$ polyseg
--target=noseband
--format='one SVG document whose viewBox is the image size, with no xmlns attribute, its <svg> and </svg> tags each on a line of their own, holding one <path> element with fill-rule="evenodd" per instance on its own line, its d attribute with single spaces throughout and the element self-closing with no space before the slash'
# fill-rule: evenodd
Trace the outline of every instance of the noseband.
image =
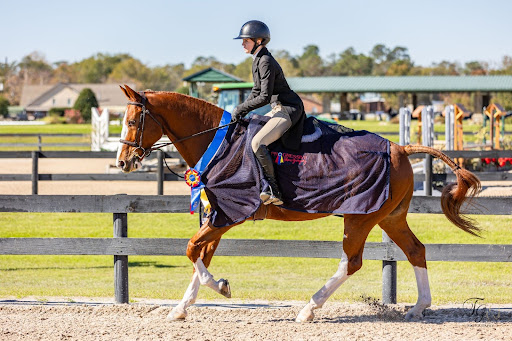
<svg viewBox="0 0 512 341">
<path fill-rule="evenodd" d="M 227 124 L 202 131 L 185 137 L 172 142 L 165 143 L 161 143 L 154 145 L 147 149 L 142 146 L 144 129 L 145 125 L 146 115 L 150 117 L 158 124 L 161 129 L 163 136 L 164 132 L 162 124 L 156 119 L 146 107 L 147 98 L 143 92 L 139 92 L 140 97 L 141 95 L 142 101 L 140 102 L 135 102 L 131 101 L 127 102 L 127 105 L 133 105 L 141 107 L 141 112 L 136 134 L 135 141 L 129 141 L 122 139 L 118 140 L 122 143 L 130 146 L 135 148 L 134 152 L 139 149 L 143 152 L 141 156 L 136 153 L 136 154 L 140 161 L 141 159 L 150 155 L 152 151 L 159 150 L 165 146 L 172 145 L 190 138 L 223 128 L 232 124 L 237 123 L 237 121 L 233 121 Z M 137 143 L 137 135 L 139 135 L 139 140 Z"/>
</svg>

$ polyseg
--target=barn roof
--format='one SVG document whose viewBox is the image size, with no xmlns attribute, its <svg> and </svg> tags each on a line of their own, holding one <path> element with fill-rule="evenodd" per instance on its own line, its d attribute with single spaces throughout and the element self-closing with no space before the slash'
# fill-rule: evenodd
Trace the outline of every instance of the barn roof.
<svg viewBox="0 0 512 341">
<path fill-rule="evenodd" d="M 237 77 L 217 69 L 212 67 L 205 69 L 184 78 L 183 77 L 183 81 L 192 82 L 220 83 L 225 82 L 242 82 L 242 80 Z"/>
<path fill-rule="evenodd" d="M 473 92 L 477 91 L 488 92 L 503 92 L 512 91 L 512 76 L 366 76 L 354 77 L 350 76 L 338 77 L 333 76 L 331 77 L 291 77 L 286 79 L 290 86 L 294 91 L 303 93 L 350 92 L 362 93 L 367 92 L 376 92 L 380 93 L 393 92 Z"/>
</svg>

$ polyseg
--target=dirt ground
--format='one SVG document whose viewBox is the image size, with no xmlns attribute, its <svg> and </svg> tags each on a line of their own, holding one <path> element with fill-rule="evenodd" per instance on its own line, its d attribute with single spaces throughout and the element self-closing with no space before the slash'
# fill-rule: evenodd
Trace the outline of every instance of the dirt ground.
<svg viewBox="0 0 512 341">
<path fill-rule="evenodd" d="M 368 303 L 353 304 L 334 302 L 327 302 L 323 308 L 316 311 L 316 321 L 300 324 L 293 321 L 305 302 L 252 302 L 214 301 L 200 302 L 189 308 L 189 315 L 185 321 L 167 321 L 166 316 L 177 302 L 146 302 L 127 305 L 73 301 L 45 302 L 0 299 L 0 340 L 285 340 L 479 340 L 509 340 L 512 333 L 512 308 L 498 307 L 484 307 L 473 313 L 470 306 L 437 306 L 427 310 L 424 319 L 405 323 L 403 316 L 408 307 L 398 305 L 385 307 Z"/>
<path fill-rule="evenodd" d="M 152 181 L 38 181 L 38 194 L 43 195 L 112 195 L 116 194 L 143 195 L 157 195 L 157 183 Z M 39 174 L 75 174 L 96 173 L 101 174 L 116 173 L 120 172 L 113 166 L 115 159 L 39 159 Z M 0 168 L 0 174 L 30 174 L 32 168 L 31 159 L 3 159 L 3 164 Z M 5 181 L 0 183 L 0 194 L 9 194 L 28 195 L 32 193 L 32 185 L 30 181 Z M 190 194 L 190 189 L 184 181 L 168 181 L 164 183 L 164 195 L 185 195 Z"/>
</svg>

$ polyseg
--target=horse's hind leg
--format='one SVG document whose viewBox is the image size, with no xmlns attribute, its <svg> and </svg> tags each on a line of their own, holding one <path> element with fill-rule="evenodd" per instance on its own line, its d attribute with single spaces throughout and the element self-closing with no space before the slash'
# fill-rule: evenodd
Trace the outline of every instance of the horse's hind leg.
<svg viewBox="0 0 512 341">
<path fill-rule="evenodd" d="M 360 219 L 353 215 L 345 215 L 345 224 L 343 244 L 343 253 L 336 272 L 318 292 L 314 294 L 310 301 L 300 312 L 296 319 L 297 322 L 313 321 L 314 315 L 313 310 L 321 308 L 330 296 L 354 273 L 362 267 L 362 257 L 365 241 L 370 231 L 376 223 L 368 215 Z"/>
<path fill-rule="evenodd" d="M 416 305 L 408 311 L 405 318 L 408 320 L 415 318 L 421 318 L 424 310 L 431 305 L 431 297 L 425 255 L 425 247 L 417 238 L 410 229 L 407 223 L 406 218 L 407 211 L 400 214 L 389 216 L 379 223 L 381 227 L 388 235 L 402 250 L 413 267 L 417 283 L 418 295 L 418 299 Z"/>
</svg>

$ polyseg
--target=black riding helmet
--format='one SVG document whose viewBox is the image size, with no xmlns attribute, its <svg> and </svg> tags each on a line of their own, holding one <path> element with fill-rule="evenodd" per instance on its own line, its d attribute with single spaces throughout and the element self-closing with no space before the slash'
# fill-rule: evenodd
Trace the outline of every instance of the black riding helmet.
<svg viewBox="0 0 512 341">
<path fill-rule="evenodd" d="M 261 45 L 267 45 L 271 38 L 270 33 L 268 26 L 264 23 L 260 21 L 256 20 L 252 20 L 247 22 L 241 27 L 239 35 L 233 39 L 246 39 L 244 38 L 252 39 L 255 43 L 257 38 L 262 38 L 262 44 L 255 44 L 253 50 L 252 48 L 251 54 Z"/>
</svg>

